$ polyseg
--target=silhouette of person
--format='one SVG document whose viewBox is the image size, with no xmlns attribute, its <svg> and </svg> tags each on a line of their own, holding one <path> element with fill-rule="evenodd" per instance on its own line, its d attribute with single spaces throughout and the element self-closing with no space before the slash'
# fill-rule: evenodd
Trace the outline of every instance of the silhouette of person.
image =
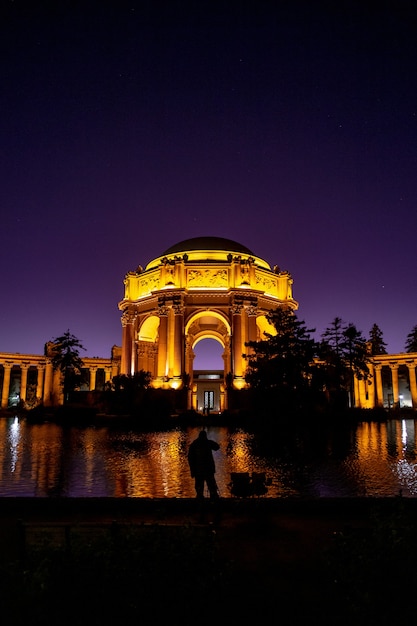
<svg viewBox="0 0 417 626">
<path fill-rule="evenodd" d="M 219 497 L 217 484 L 214 476 L 215 472 L 215 464 L 212 452 L 219 450 L 220 446 L 216 441 L 208 439 L 206 431 L 202 430 L 194 441 L 190 444 L 188 455 L 188 459 L 191 475 L 194 479 L 195 483 L 196 496 L 200 499 L 204 498 L 204 484 L 206 483 L 208 488 L 211 500 Z"/>
</svg>

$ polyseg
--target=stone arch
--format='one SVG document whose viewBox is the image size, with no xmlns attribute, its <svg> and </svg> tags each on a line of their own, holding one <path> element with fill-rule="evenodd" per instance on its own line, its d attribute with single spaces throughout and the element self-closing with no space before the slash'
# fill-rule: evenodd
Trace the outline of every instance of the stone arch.
<svg viewBox="0 0 417 626">
<path fill-rule="evenodd" d="M 226 315 L 210 309 L 196 310 L 185 323 L 185 341 L 186 345 L 185 364 L 185 369 L 192 385 L 194 381 L 193 373 L 194 369 L 193 364 L 195 356 L 194 349 L 199 342 L 205 339 L 210 338 L 218 341 L 223 348 L 223 359 L 224 363 L 223 370 L 223 380 L 231 366 L 230 361 L 230 345 L 231 327 L 230 322 Z"/>
<path fill-rule="evenodd" d="M 144 320 L 139 329 L 138 336 L 138 340 L 142 341 L 155 343 L 157 339 L 160 320 L 156 315 L 151 315 Z"/>
</svg>

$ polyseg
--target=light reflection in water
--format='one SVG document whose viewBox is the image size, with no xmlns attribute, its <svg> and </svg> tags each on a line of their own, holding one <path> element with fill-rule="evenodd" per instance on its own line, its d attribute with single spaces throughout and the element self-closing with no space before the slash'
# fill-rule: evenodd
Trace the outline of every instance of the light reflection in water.
<svg viewBox="0 0 417 626">
<path fill-rule="evenodd" d="M 62 427 L 56 424 L 30 425 L 23 420 L 3 418 L 0 422 L 0 496 L 124 497 L 173 498 L 194 497 L 194 485 L 190 475 L 187 460 L 188 446 L 198 434 L 199 428 L 175 429 L 160 433 L 125 432 L 105 427 Z M 272 482 L 266 497 L 304 496 L 308 497 L 395 496 L 401 491 L 407 497 L 417 497 L 416 448 L 415 420 L 391 421 L 384 423 L 363 423 L 348 432 L 319 434 L 290 442 L 284 436 L 265 441 L 243 430 L 230 430 L 224 427 L 209 427 L 208 436 L 220 442 L 220 451 L 214 453 L 218 486 L 222 497 L 230 497 L 230 473 L 235 472 L 265 472 Z"/>
<path fill-rule="evenodd" d="M 14 472 L 16 468 L 16 464 L 18 456 L 18 447 L 20 436 L 20 429 L 19 418 L 15 417 L 10 427 L 10 432 L 9 439 L 10 443 L 11 459 L 11 472 Z"/>
</svg>

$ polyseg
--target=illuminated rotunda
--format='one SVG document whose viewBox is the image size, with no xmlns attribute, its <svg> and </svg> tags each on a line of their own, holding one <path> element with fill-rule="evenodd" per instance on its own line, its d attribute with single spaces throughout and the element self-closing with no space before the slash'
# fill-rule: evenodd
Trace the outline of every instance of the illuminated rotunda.
<svg viewBox="0 0 417 626">
<path fill-rule="evenodd" d="M 244 377 L 246 364 L 243 354 L 249 352 L 244 343 L 264 338 L 264 332 L 275 333 L 274 328 L 267 322 L 267 312 L 284 305 L 296 310 L 298 306 L 292 295 L 292 278 L 289 272 L 273 267 L 240 244 L 230 240 L 216 237 L 201 237 L 183 241 L 169 248 L 160 256 L 148 263 L 145 269 L 140 266 L 134 271 L 127 272 L 124 282 L 124 299 L 118 304 L 122 314 L 122 339 L 121 374 L 132 375 L 140 370 L 149 371 L 152 376 L 152 387 L 176 390 L 185 384 L 189 387 L 188 407 L 198 410 L 201 406 L 221 411 L 227 408 L 226 379 L 236 390 L 245 387 Z M 215 339 L 222 346 L 224 367 L 217 377 L 206 377 L 202 383 L 193 371 L 194 348 L 202 339 Z"/>
</svg>

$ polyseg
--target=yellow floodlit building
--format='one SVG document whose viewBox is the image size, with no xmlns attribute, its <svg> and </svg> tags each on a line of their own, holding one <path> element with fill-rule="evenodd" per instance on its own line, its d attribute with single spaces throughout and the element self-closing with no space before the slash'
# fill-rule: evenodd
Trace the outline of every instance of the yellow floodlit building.
<svg viewBox="0 0 417 626">
<path fill-rule="evenodd" d="M 169 248 L 160 256 L 149 262 L 144 269 L 140 266 L 126 274 L 124 297 L 118 306 L 122 312 L 122 339 L 121 374 L 131 375 L 140 370 L 152 372 L 153 387 L 178 389 L 186 380 L 189 391 L 188 407 L 194 409 L 207 408 L 217 411 L 227 409 L 227 396 L 225 392 L 226 376 L 236 390 L 243 388 L 246 362 L 243 356 L 248 350 L 244 343 L 264 338 L 264 332 L 274 333 L 274 328 L 266 321 L 268 312 L 280 306 L 287 306 L 294 310 L 299 307 L 292 294 L 292 277 L 288 271 L 282 271 L 276 265 L 272 270 L 268 263 L 237 242 L 217 237 L 201 237 L 183 241 Z M 197 377 L 193 371 L 194 348 L 202 339 L 215 339 L 222 346 L 224 367 L 217 378 Z"/>
</svg>

